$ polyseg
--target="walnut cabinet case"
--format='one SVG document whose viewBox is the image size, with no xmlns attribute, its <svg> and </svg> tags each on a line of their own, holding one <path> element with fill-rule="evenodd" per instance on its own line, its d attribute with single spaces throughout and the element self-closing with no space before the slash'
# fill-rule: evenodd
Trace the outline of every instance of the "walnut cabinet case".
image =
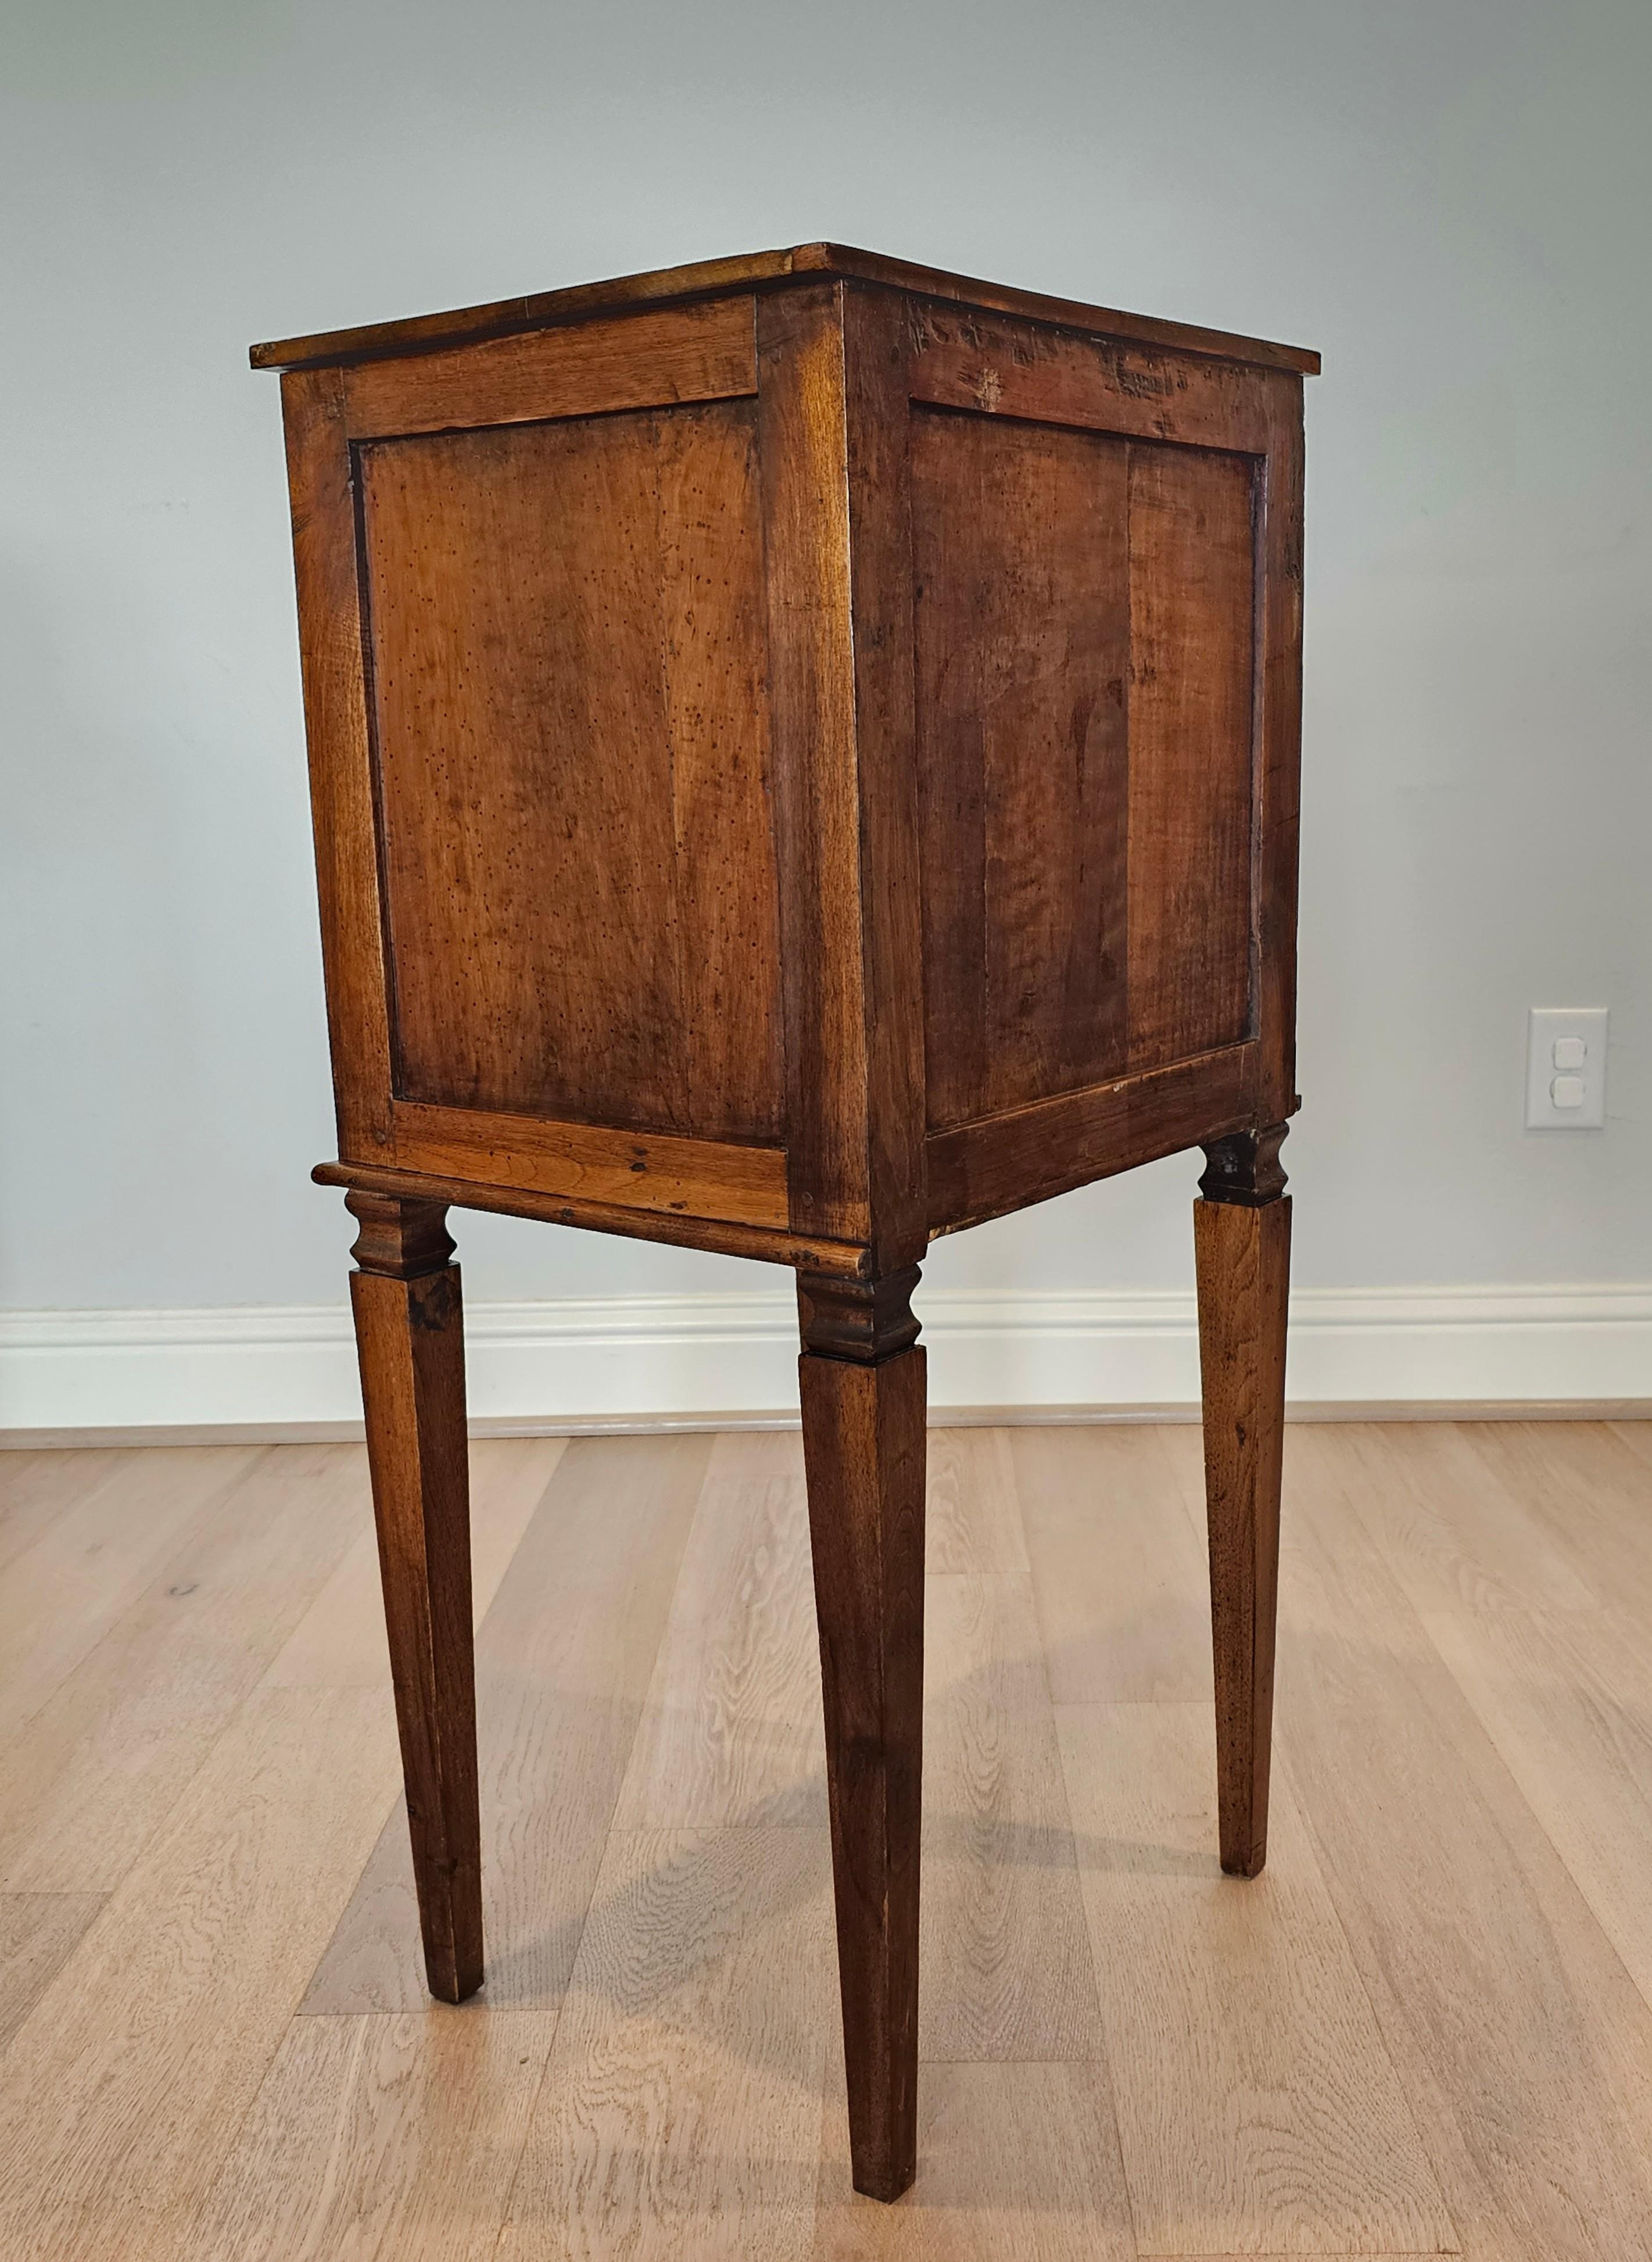
<svg viewBox="0 0 1652 2262">
<path fill-rule="evenodd" d="M 473 1207 L 773 1260 L 798 1272 L 801 1392 L 822 1651 L 842 1993 L 856 2182 L 888 2199 L 914 2174 L 925 1381 L 910 1298 L 929 1239 L 1181 1149 L 1205 1150 L 1196 1225 L 1210 1534 L 1222 1865 L 1253 1875 L 1265 1850 L 1289 1220 L 1277 1151 L 1294 1096 L 1293 1018 L 1304 352 L 973 282 L 821 244 L 254 349 L 255 365 L 282 370 L 339 1150 L 315 1175 L 343 1188 L 360 1228 L 352 1286 L 419 1897 L 431 1988 L 456 2000 L 482 1981 L 461 1315 L 447 1207 Z"/>
</svg>

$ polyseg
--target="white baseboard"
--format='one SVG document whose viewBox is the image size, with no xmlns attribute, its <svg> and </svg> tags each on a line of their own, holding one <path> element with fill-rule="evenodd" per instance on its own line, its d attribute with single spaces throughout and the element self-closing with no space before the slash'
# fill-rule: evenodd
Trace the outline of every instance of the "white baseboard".
<svg viewBox="0 0 1652 2262">
<path fill-rule="evenodd" d="M 360 1403 L 348 1314 L 344 1306 L 0 1313 L 0 1432 L 231 1429 L 278 1432 L 360 1423 Z M 1294 1402 L 1338 1408 L 1605 1407 L 1652 1400 L 1652 1286 L 1297 1291 L 1293 1300 L 1288 1388 Z M 467 1314 L 469 1403 L 480 1428 L 621 1424 L 649 1416 L 695 1423 L 731 1408 L 751 1419 L 795 1413 L 795 1305 L 785 1290 L 772 1293 L 471 1306 Z M 930 1354 L 930 1400 L 938 1407 L 1068 1416 L 1078 1408 L 1183 1411 L 1197 1398 L 1196 1340 L 1191 1293 L 936 1291 L 916 1300 Z"/>
</svg>

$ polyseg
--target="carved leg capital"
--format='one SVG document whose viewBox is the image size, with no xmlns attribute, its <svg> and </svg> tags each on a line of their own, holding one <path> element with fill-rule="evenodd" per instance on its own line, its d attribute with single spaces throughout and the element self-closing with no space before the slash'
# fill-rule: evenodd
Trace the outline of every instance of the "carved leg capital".
<svg viewBox="0 0 1652 2262">
<path fill-rule="evenodd" d="M 1206 1169 L 1199 1182 L 1200 1192 L 1206 1200 L 1244 1207 L 1262 1207 L 1279 1199 L 1284 1193 L 1288 1179 L 1280 1161 L 1280 1148 L 1289 1131 L 1289 1124 L 1281 1124 L 1235 1134 L 1204 1145 Z"/>
</svg>

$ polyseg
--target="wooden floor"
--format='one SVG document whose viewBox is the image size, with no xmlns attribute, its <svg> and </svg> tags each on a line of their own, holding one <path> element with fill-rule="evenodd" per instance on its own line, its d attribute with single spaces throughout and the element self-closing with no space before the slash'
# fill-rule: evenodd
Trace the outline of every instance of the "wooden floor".
<svg viewBox="0 0 1652 2262">
<path fill-rule="evenodd" d="M 851 2196 L 842 2110 L 818 1697 L 799 1442 L 786 1435 L 481 1443 L 473 1453 L 489 1985 L 470 2006 L 435 2009 L 422 1993 L 362 1450 L 311 1445 L 0 1455 L 0 2262 L 467 2262 L 484 2256 L 1118 2262 L 1130 2256 L 1465 2254 L 1483 2262 L 1652 2256 L 1652 1423 L 1290 1429 L 1270 1867 L 1251 1885 L 1217 1874 L 1196 1431 L 1160 1426 L 936 1432 L 931 1446 L 921 2174 L 894 2209 Z"/>
</svg>

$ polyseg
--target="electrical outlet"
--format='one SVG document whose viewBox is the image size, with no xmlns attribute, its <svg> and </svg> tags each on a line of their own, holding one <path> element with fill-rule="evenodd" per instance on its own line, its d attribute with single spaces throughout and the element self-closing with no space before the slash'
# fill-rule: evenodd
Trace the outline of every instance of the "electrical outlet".
<svg viewBox="0 0 1652 2262">
<path fill-rule="evenodd" d="M 1526 1128 L 1575 1129 L 1603 1127 L 1605 1122 L 1608 1009 L 1532 1008 L 1529 1012 L 1526 1123 Z"/>
</svg>

